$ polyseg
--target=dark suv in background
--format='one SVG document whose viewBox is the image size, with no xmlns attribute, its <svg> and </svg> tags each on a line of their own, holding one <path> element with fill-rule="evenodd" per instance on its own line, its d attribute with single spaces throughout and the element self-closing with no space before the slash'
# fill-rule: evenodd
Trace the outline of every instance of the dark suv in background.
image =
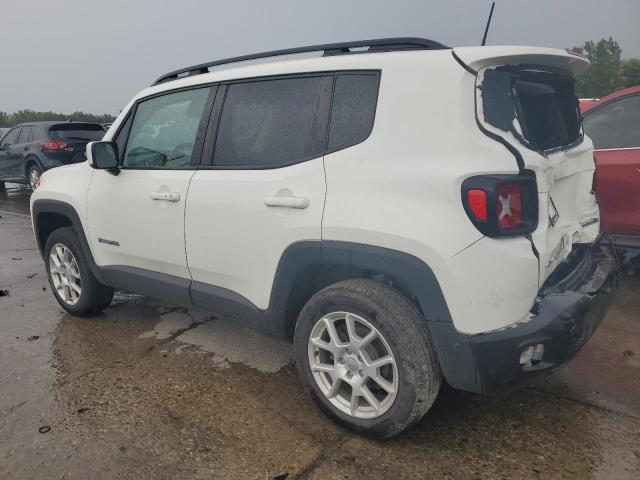
<svg viewBox="0 0 640 480">
<path fill-rule="evenodd" d="M 10 130 L 0 141 L 0 189 L 4 189 L 4 183 L 8 182 L 28 184 L 32 190 L 36 188 L 41 174 L 46 170 L 66 164 L 81 162 L 85 160 L 85 147 L 88 142 L 101 140 L 105 133 L 104 129 L 100 124 L 79 122 L 33 122 L 19 125 Z"/>
</svg>

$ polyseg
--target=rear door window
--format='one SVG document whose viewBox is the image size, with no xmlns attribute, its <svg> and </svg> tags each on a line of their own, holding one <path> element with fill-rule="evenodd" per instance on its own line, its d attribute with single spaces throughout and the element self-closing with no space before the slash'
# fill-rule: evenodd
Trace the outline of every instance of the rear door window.
<svg viewBox="0 0 640 480">
<path fill-rule="evenodd" d="M 373 126 L 377 102 L 379 83 L 379 75 L 375 73 L 364 74 L 356 73 L 345 73 L 336 75 L 334 95 L 331 112 L 328 152 L 334 152 L 363 142 L 370 134 Z"/>
<path fill-rule="evenodd" d="M 17 143 L 20 144 L 27 143 L 29 142 L 29 138 L 32 130 L 32 126 L 24 126 L 26 127 L 22 127 Z"/>
<path fill-rule="evenodd" d="M 91 142 L 89 141 L 98 141 L 102 139 L 105 133 L 105 131 L 101 125 L 94 125 L 80 124 L 76 125 L 72 124 L 62 124 L 60 125 L 56 125 L 49 128 L 49 135 L 52 140 L 74 140 Z"/>
<path fill-rule="evenodd" d="M 587 114 L 582 122 L 586 134 L 592 139 L 595 149 L 640 148 L 640 94 L 613 101 Z"/>
<path fill-rule="evenodd" d="M 296 78 L 287 78 L 229 84 L 222 110 L 214 153 L 213 165 L 218 167 L 256 169 L 281 167 L 298 163 L 322 156 L 326 148 L 329 108 L 333 76 L 311 76 Z"/>
</svg>

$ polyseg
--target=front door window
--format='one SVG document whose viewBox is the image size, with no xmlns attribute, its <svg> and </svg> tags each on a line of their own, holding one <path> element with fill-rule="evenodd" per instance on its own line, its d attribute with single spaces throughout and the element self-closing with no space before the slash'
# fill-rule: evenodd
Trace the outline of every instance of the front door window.
<svg viewBox="0 0 640 480">
<path fill-rule="evenodd" d="M 138 168 L 170 169 L 185 168 L 190 166 L 195 142 L 202 115 L 210 91 L 209 87 L 173 93 L 150 99 L 140 103 L 136 110 L 129 135 L 123 158 L 123 167 Z"/>
</svg>

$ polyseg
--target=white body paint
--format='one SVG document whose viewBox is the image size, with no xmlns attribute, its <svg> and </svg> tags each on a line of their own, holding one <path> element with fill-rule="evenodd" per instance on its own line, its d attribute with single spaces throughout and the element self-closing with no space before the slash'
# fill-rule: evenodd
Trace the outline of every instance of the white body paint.
<svg viewBox="0 0 640 480">
<path fill-rule="evenodd" d="M 270 170 L 204 170 L 124 171 L 118 176 L 91 168 L 91 161 L 46 172 L 31 201 L 44 198 L 65 201 L 77 209 L 98 266 L 128 265 L 207 283 L 237 292 L 261 309 L 267 309 L 276 269 L 283 251 L 292 243 L 307 240 L 336 240 L 378 246 L 411 254 L 430 266 L 438 279 L 457 330 L 471 335 L 502 328 L 526 318 L 541 284 L 577 242 L 592 243 L 599 231 L 598 223 L 582 227 L 584 220 L 600 217 L 591 189 L 593 168 L 592 143 L 587 137 L 572 149 L 545 157 L 526 148 L 509 134 L 498 132 L 522 154 L 527 168 L 535 171 L 540 201 L 539 228 L 531 235 L 541 260 L 534 255 L 531 242 L 524 237 L 495 239 L 484 237 L 468 219 L 461 202 L 461 183 L 468 177 L 485 173 L 518 173 L 515 158 L 505 147 L 482 133 L 475 119 L 482 121 L 481 105 L 476 106 L 475 91 L 485 69 L 504 64 L 541 64 L 576 73 L 587 67 L 586 61 L 560 50 L 528 47 L 472 47 L 455 49 L 456 54 L 479 73 L 478 78 L 465 71 L 448 50 L 395 52 L 296 59 L 226 68 L 157 85 L 143 90 L 134 100 L 182 87 L 240 78 L 320 71 L 371 69 L 382 71 L 374 128 L 366 142 L 304 163 Z M 133 100 L 106 134 L 105 141 L 114 137 Z M 549 226 L 550 195 L 560 215 L 555 227 Z M 154 192 L 176 193 L 172 202 L 156 201 L 149 196 Z M 120 248 L 97 241 L 101 237 L 120 242 Z M 268 205 L 288 201 L 291 205 Z"/>
</svg>

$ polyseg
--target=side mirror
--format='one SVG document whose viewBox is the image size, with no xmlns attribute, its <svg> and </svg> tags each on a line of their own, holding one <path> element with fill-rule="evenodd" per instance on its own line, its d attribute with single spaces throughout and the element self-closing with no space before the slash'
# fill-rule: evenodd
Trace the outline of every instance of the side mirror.
<svg viewBox="0 0 640 480">
<path fill-rule="evenodd" d="M 87 145 L 87 156 L 90 160 L 90 163 L 93 168 L 105 170 L 117 175 L 119 173 L 118 164 L 118 146 L 115 142 L 103 141 L 99 141 L 95 142 L 92 142 Z"/>
</svg>

